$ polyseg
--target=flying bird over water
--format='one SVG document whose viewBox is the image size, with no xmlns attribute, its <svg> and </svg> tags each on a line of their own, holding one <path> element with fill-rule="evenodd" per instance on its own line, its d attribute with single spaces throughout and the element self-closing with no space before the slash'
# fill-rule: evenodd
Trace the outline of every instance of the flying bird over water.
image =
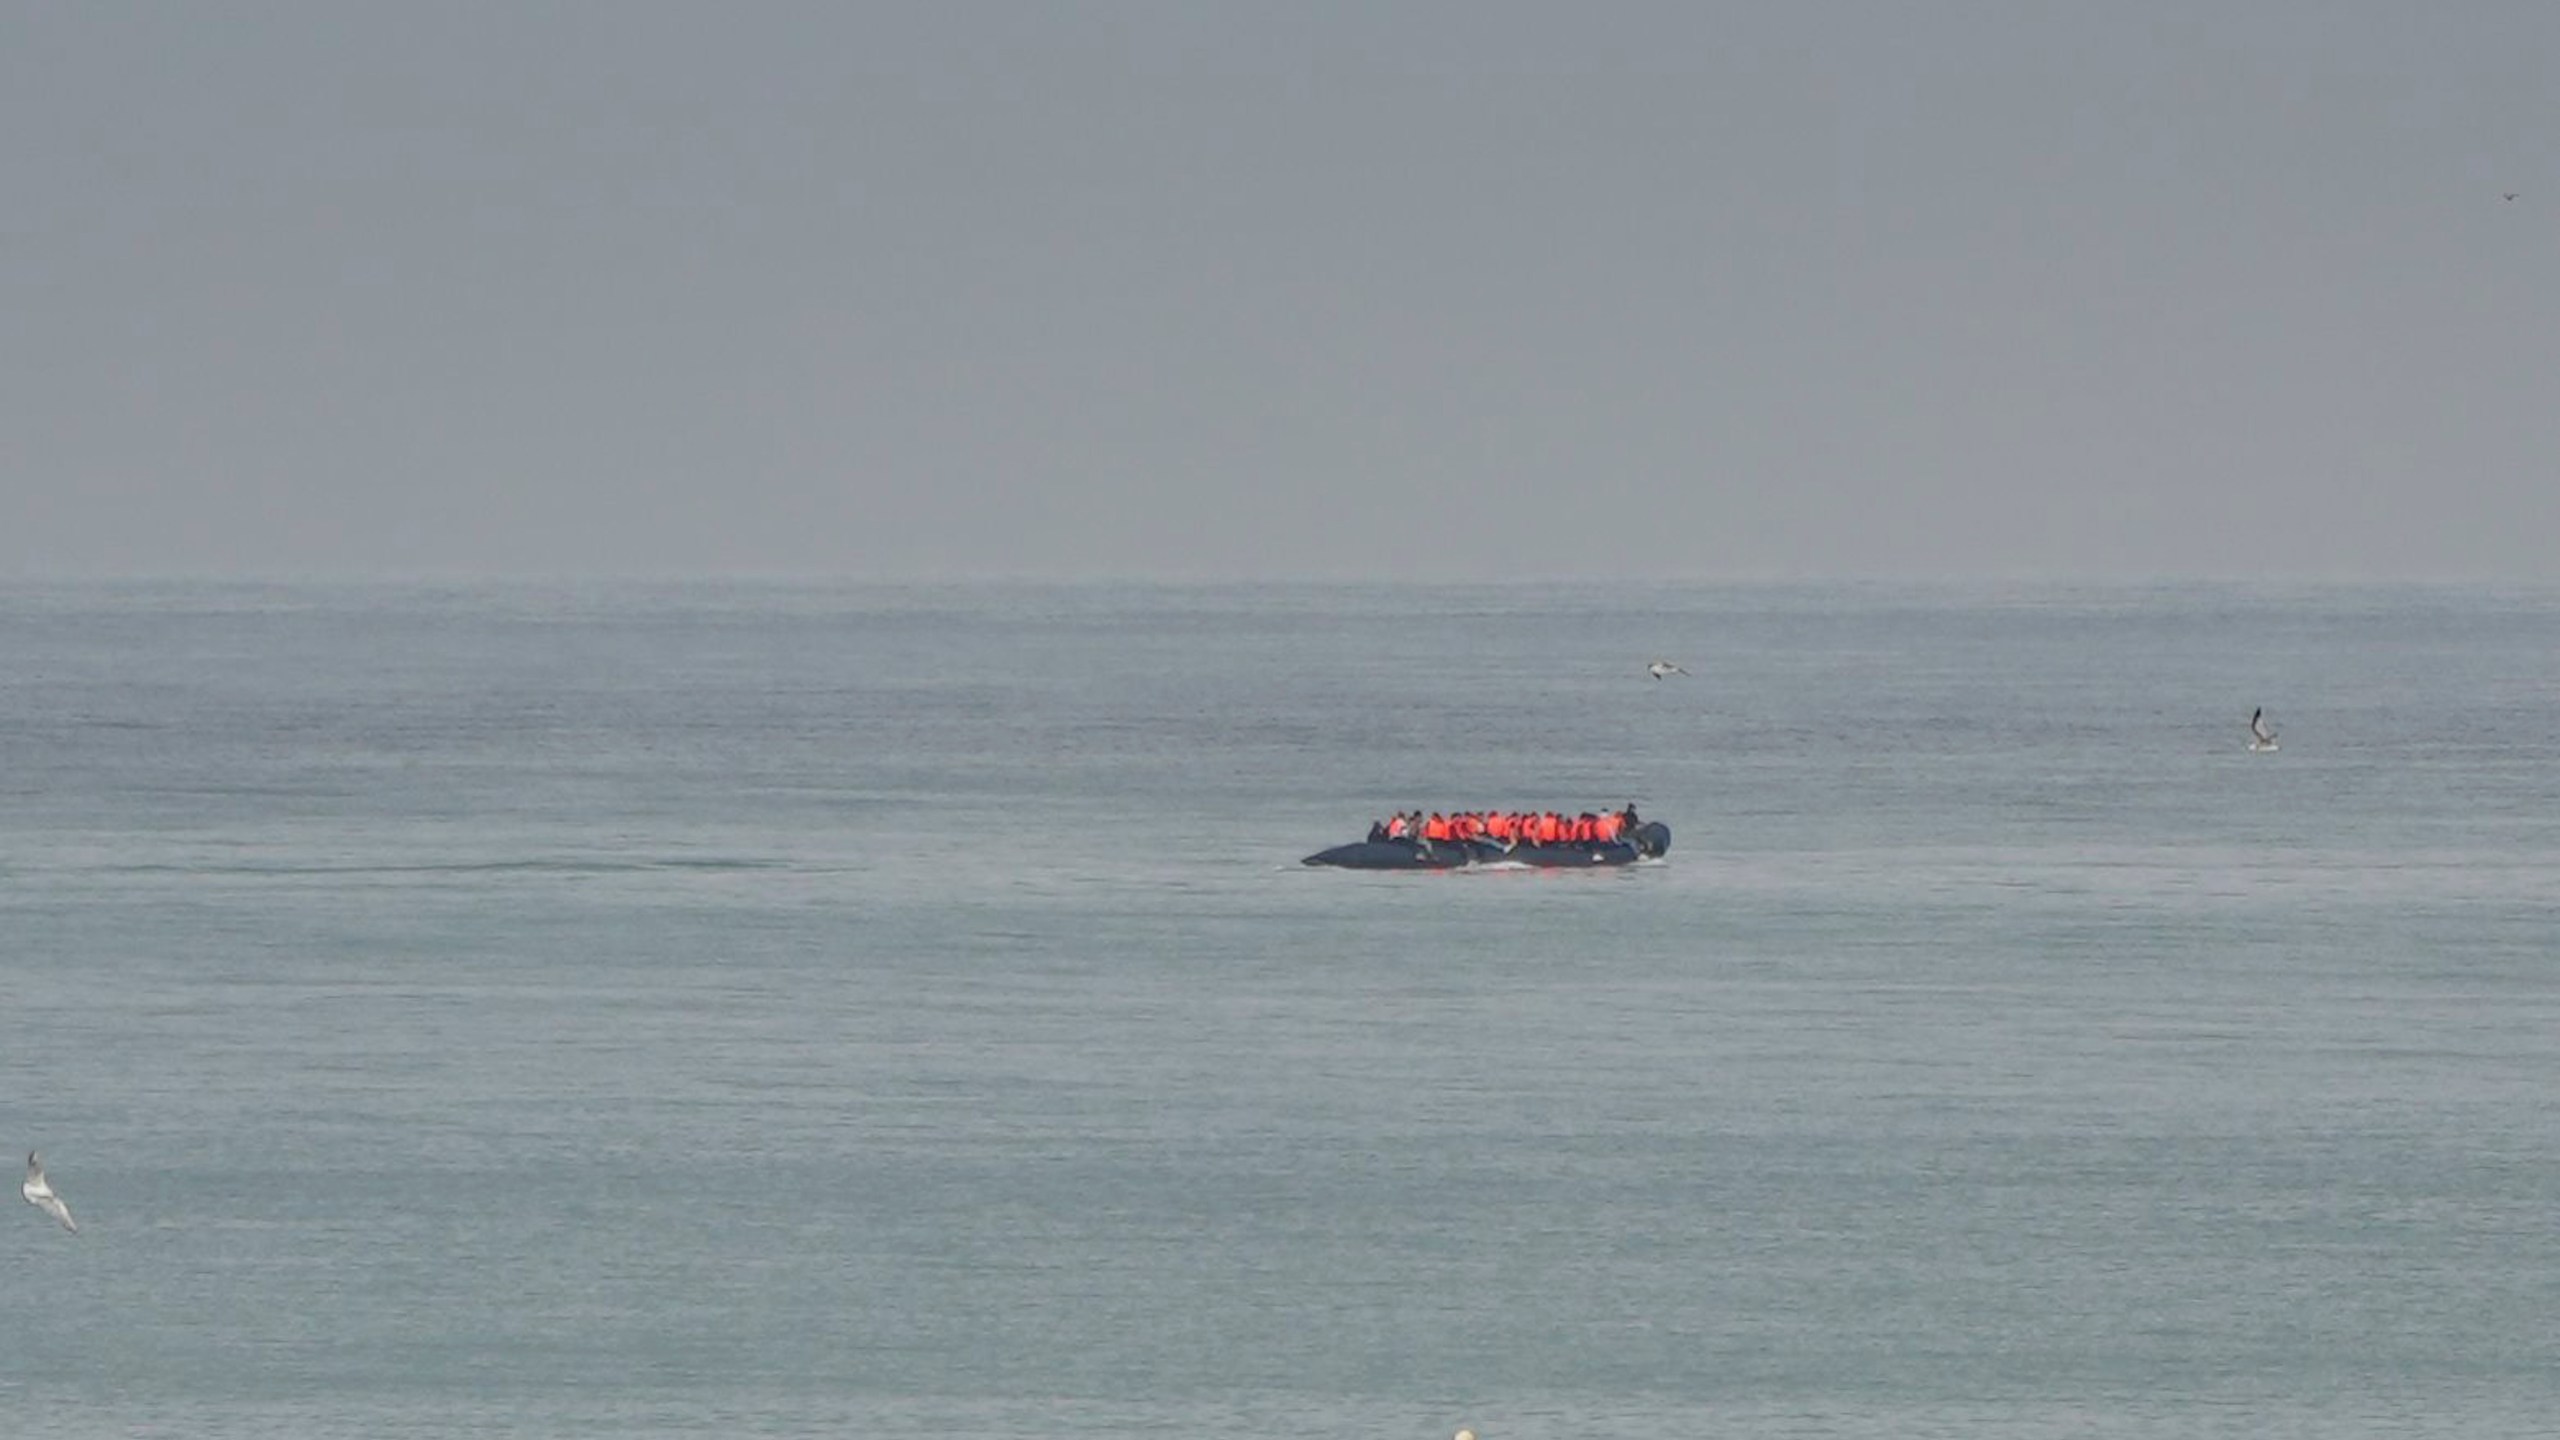
<svg viewBox="0 0 2560 1440">
<path fill-rule="evenodd" d="M 2503 192 L 2503 199 L 2507 202 L 2514 202 L 2518 197 L 2518 192 Z"/>
<path fill-rule="evenodd" d="M 77 1233 L 78 1227 L 65 1203 L 51 1188 L 44 1173 L 38 1153 L 29 1152 L 27 1176 L 22 1185 L 22 1194 L 26 1200 L 59 1221 L 67 1230 Z"/>
<path fill-rule="evenodd" d="M 2278 750 L 2276 734 L 2263 722 L 2263 709 L 2254 709 L 2249 724 L 2251 738 L 2248 748 L 2254 752 Z"/>
<path fill-rule="evenodd" d="M 1665 660 L 1658 660 L 1648 665 L 1647 672 L 1657 681 L 1671 674 L 1689 674 L 1681 665 Z"/>
</svg>

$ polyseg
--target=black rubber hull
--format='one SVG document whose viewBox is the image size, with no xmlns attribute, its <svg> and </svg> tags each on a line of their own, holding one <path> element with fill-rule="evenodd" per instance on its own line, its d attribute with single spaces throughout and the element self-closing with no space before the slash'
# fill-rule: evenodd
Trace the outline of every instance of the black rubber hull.
<svg viewBox="0 0 2560 1440">
<path fill-rule="evenodd" d="M 1401 839 L 1344 844 L 1304 858 L 1304 865 L 1379 870 L 1427 870 L 1454 869 L 1474 865 L 1518 865 L 1536 868 L 1588 868 L 1624 865 L 1668 852 L 1670 829 L 1658 821 L 1640 825 L 1629 840 L 1608 844 L 1503 845 L 1482 841 L 1420 843 Z"/>
</svg>

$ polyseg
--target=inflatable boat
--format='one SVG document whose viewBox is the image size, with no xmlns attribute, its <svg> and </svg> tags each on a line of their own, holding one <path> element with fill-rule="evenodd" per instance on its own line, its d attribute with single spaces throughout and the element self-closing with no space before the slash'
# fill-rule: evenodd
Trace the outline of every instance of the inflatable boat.
<svg viewBox="0 0 2560 1440">
<path fill-rule="evenodd" d="M 1377 839 L 1338 846 L 1304 857 L 1303 865 L 1364 869 L 1452 869 L 1478 865 L 1509 865 L 1539 868 L 1582 868 L 1625 865 L 1666 854 L 1671 841 L 1668 825 L 1647 821 L 1619 840 L 1608 842 L 1506 843 L 1481 839 L 1428 841 L 1399 838 Z"/>
</svg>

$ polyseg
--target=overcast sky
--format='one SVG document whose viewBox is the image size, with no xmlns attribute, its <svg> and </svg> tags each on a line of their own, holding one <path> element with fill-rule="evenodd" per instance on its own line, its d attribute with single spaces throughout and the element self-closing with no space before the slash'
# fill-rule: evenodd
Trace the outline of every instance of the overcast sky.
<svg viewBox="0 0 2560 1440">
<path fill-rule="evenodd" d="M 1223 4 L 0 4 L 0 575 L 641 575 L 1337 577 L 2347 577 L 2560 580 L 2560 4 L 2267 3 Z"/>
</svg>

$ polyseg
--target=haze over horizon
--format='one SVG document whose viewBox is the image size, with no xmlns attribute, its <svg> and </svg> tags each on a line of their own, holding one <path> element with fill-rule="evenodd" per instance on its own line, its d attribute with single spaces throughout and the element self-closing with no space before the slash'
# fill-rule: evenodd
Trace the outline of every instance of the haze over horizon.
<svg viewBox="0 0 2560 1440">
<path fill-rule="evenodd" d="M 1507 577 L 2560 580 L 2560 277 L 2560 9 L 2283 2 L 2247 7 L 1526 5 L 679 6 L 10 5 L 0 88 L 0 579 L 107 576 L 1502 579 Z"/>
</svg>

